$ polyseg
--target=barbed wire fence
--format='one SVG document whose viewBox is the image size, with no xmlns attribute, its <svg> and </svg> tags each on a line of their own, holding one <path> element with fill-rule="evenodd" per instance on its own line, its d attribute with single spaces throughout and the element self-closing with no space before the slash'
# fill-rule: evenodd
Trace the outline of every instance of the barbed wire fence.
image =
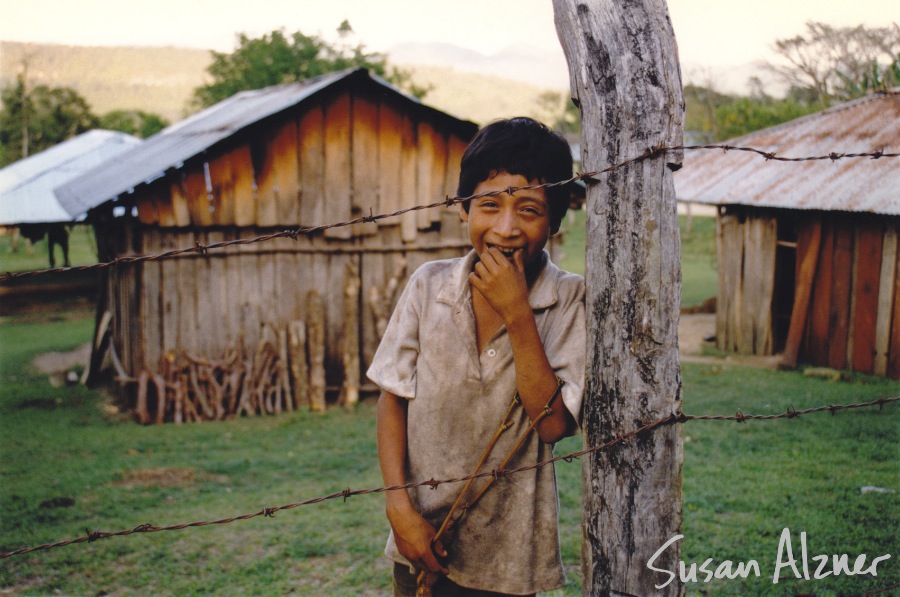
<svg viewBox="0 0 900 597">
<path fill-rule="evenodd" d="M 555 457 L 530 465 L 507 469 L 496 469 L 454 478 L 420 480 L 405 484 L 355 490 L 348 488 L 344 490 L 294 503 L 271 507 L 264 507 L 255 512 L 213 520 L 198 521 L 164 526 L 158 526 L 148 523 L 141 524 L 129 529 L 111 532 L 85 530 L 87 534 L 73 539 L 0 553 L 0 559 L 104 539 L 143 533 L 152 533 L 226 524 L 261 517 L 272 517 L 278 512 L 338 499 L 345 501 L 351 497 L 426 486 L 433 489 L 442 485 L 459 483 L 474 479 L 506 477 L 543 467 L 561 461 L 571 462 L 584 456 L 609 449 L 662 426 L 700 420 L 715 421 L 732 421 L 738 423 L 767 420 L 793 419 L 807 414 L 829 412 L 833 415 L 838 411 L 871 407 L 883 408 L 887 404 L 900 401 L 900 395 L 860 403 L 827 405 L 798 410 L 792 407 L 782 413 L 766 415 L 745 414 L 739 409 L 735 415 L 691 415 L 678 411 L 643 425 L 606 443 Z"/>
<path fill-rule="evenodd" d="M 0 559 L 116 537 L 138 534 L 180 530 L 226 524 L 260 517 L 271 518 L 278 512 L 338 499 L 345 501 L 351 497 L 425 486 L 435 488 L 442 485 L 489 477 L 506 477 L 562 461 L 570 462 L 590 454 L 609 449 L 662 426 L 699 420 L 744 422 L 795 418 L 812 413 L 829 412 L 833 415 L 842 410 L 880 407 L 900 401 L 900 395 L 860 403 L 827 405 L 800 410 L 790 408 L 782 413 L 766 415 L 744 414 L 740 409 L 733 415 L 690 415 L 678 411 L 645 424 L 606 443 L 556 457 L 524 467 L 487 471 L 457 478 L 420 480 L 406 484 L 354 490 L 349 488 L 333 493 L 289 504 L 262 508 L 255 512 L 212 520 L 206 520 L 163 526 L 144 523 L 129 529 L 110 532 L 86 529 L 85 536 L 0 553 Z M 96 270 L 143 262 L 168 259 L 187 254 L 204 254 L 232 246 L 259 243 L 279 238 L 297 238 L 335 228 L 375 222 L 399 216 L 407 212 L 444 207 L 483 197 L 509 192 L 564 186 L 579 181 L 589 184 L 599 176 L 645 160 L 658 158 L 670 152 L 689 150 L 712 150 L 748 152 L 767 160 L 793 163 L 866 158 L 870 159 L 897 158 L 900 154 L 879 150 L 843 153 L 837 152 L 813 156 L 791 157 L 752 147 L 721 144 L 661 146 L 648 148 L 643 154 L 597 171 L 581 173 L 563 181 L 514 187 L 504 190 L 461 197 L 455 196 L 428 204 L 412 206 L 388 213 L 372 214 L 334 223 L 288 229 L 256 236 L 206 244 L 197 243 L 193 246 L 152 254 L 129 256 L 82 266 L 55 268 L 0 274 L 0 283 L 54 273 Z M 899 583 L 871 591 L 866 591 L 861 595 L 875 595 L 900 587 Z"/>
<path fill-rule="evenodd" d="M 10 272 L 0 275 L 0 283 L 16 279 L 35 277 L 52 273 L 86 271 L 102 269 L 143 262 L 164 260 L 187 254 L 204 254 L 231 246 L 254 244 L 280 238 L 289 238 L 295 240 L 301 236 L 306 236 L 331 229 L 369 223 L 400 216 L 409 212 L 442 207 L 448 207 L 474 199 L 520 190 L 544 189 L 569 185 L 578 181 L 589 183 L 597 177 L 639 162 L 660 157 L 668 153 L 689 150 L 713 150 L 745 152 L 755 154 L 766 160 L 794 163 L 862 158 L 876 159 L 900 157 L 900 153 L 894 153 L 878 150 L 867 152 L 833 152 L 816 156 L 788 157 L 779 155 L 775 152 L 747 146 L 734 146 L 723 144 L 707 145 L 661 145 L 647 149 L 643 154 L 596 171 L 581 173 L 567 180 L 508 188 L 504 190 L 464 196 L 447 197 L 443 200 L 427 204 L 407 207 L 388 213 L 371 214 L 344 221 L 314 226 L 304 226 L 261 235 L 206 244 L 196 242 L 194 246 L 170 250 L 160 253 L 120 257 L 110 261 L 81 266 L 43 269 L 21 272 Z"/>
</svg>

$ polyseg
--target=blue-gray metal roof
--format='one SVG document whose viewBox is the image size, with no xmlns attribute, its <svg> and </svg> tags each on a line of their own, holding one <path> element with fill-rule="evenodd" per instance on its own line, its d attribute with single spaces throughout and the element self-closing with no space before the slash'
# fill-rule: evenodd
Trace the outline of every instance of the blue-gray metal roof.
<svg viewBox="0 0 900 597">
<path fill-rule="evenodd" d="M 113 163 L 99 166 L 55 191 L 61 205 L 71 215 L 81 214 L 120 195 L 164 176 L 167 170 L 180 168 L 184 162 L 259 121 L 292 107 L 332 85 L 349 77 L 365 77 L 418 104 L 419 100 L 363 69 L 354 69 L 325 75 L 300 82 L 241 92 L 166 128 L 143 142 L 140 146 L 121 156 Z"/>
<path fill-rule="evenodd" d="M 674 176 L 677 200 L 720 205 L 744 205 L 776 208 L 873 213 L 900 216 L 900 158 L 848 158 L 809 162 L 783 162 L 767 160 L 758 155 L 739 151 L 694 150 L 685 152 L 683 167 Z M 749 146 L 785 157 L 805 157 L 839 153 L 900 152 L 900 92 L 896 91 L 866 97 L 726 142 L 733 146 Z"/>
<path fill-rule="evenodd" d="M 139 144 L 141 139 L 124 133 L 105 130 L 92 130 L 33 155 L 13 163 L 0 170 L 0 225 L 12 225 L 28 223 L 52 223 L 72 221 L 77 214 L 71 214 L 61 206 L 54 192 L 55 188 L 77 177 L 83 173 Z"/>
</svg>

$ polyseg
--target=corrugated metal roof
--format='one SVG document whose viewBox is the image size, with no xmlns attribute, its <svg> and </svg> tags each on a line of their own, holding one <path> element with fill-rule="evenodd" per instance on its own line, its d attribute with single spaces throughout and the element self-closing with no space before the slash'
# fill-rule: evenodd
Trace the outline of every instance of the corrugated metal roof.
<svg viewBox="0 0 900 597">
<path fill-rule="evenodd" d="M 692 150 L 686 152 L 682 169 L 674 174 L 677 200 L 722 205 L 732 204 L 779 208 L 833 211 L 864 212 L 900 216 L 900 158 L 849 158 L 809 162 L 778 162 L 748 152 L 712 150 Z M 896 90 L 863 98 L 726 142 L 727 145 L 752 147 L 786 157 L 806 157 L 839 153 L 900 152 L 900 92 Z"/>
<path fill-rule="evenodd" d="M 352 69 L 325 75 L 300 82 L 241 92 L 219 103 L 176 123 L 144 141 L 139 147 L 119 157 L 114 167 L 107 165 L 96 168 L 55 191 L 61 204 L 69 214 L 81 214 L 142 184 L 151 182 L 165 175 L 167 170 L 180 168 L 185 161 L 207 150 L 217 143 L 265 118 L 286 110 L 328 87 L 350 77 L 367 78 L 417 104 L 419 100 L 363 69 Z"/>
<path fill-rule="evenodd" d="M 26 223 L 45 223 L 68 222 L 75 218 L 60 205 L 53 191 L 57 187 L 140 143 L 138 138 L 121 132 L 102 130 L 92 130 L 0 169 L 0 225 L 12 225 Z"/>
</svg>

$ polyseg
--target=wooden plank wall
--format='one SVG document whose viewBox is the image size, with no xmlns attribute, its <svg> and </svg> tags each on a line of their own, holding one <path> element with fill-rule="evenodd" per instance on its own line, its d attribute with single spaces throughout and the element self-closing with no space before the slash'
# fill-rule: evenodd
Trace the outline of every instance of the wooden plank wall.
<svg viewBox="0 0 900 597">
<path fill-rule="evenodd" d="M 785 356 L 792 364 L 803 363 L 900 378 L 900 218 L 809 212 L 798 218 L 793 214 L 734 210 L 720 215 L 717 221 L 717 243 L 719 255 L 719 287 L 717 317 L 717 345 L 722 350 L 762 355 L 773 354 L 772 301 L 775 276 L 793 276 L 795 303 Z M 792 272 L 774 272 L 777 217 L 795 218 L 797 231 L 797 270 Z"/>
<path fill-rule="evenodd" d="M 847 216 L 825 214 L 817 217 L 821 222 L 822 230 L 815 276 L 812 280 L 809 306 L 802 323 L 804 331 L 798 362 L 900 378 L 900 310 L 900 281 L 897 242 L 900 219 L 867 215 Z M 806 236 L 802 230 L 813 225 L 807 217 L 800 225 L 800 244 Z"/>
<path fill-rule="evenodd" d="M 120 254 L 157 252 L 264 234 L 274 229 L 316 225 L 431 203 L 455 195 L 460 159 L 467 140 L 402 111 L 402 104 L 389 97 L 339 94 L 265 125 L 263 129 L 145 188 L 133 197 L 142 231 L 141 242 Z M 239 342 L 249 353 L 265 335 L 295 320 L 305 320 L 307 293 L 315 288 L 326 300 L 326 366 L 329 386 L 339 386 L 343 377 L 342 338 L 346 263 L 353 260 L 361 275 L 359 314 L 361 373 L 368 367 L 378 340 L 369 298 L 372 287 L 383 289 L 402 257 L 407 263 L 400 290 L 413 270 L 428 260 L 464 255 L 469 246 L 456 206 L 414 211 L 405 216 L 331 230 L 295 240 L 279 239 L 126 267 L 111 286 L 121 358 L 131 376 L 144 369 L 159 370 L 159 359 L 186 353 L 215 360 Z"/>
<path fill-rule="evenodd" d="M 772 308 L 775 276 L 774 272 L 777 241 L 777 221 L 773 216 L 749 217 L 734 213 L 720 215 L 717 221 L 717 242 L 719 258 L 719 294 L 717 300 L 717 336 L 719 349 L 749 354 L 768 355 L 773 353 Z"/>
</svg>

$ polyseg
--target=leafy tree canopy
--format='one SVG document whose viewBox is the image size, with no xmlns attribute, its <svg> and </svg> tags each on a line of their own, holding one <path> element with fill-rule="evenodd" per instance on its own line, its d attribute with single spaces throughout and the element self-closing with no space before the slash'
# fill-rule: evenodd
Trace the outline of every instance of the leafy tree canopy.
<svg viewBox="0 0 900 597">
<path fill-rule="evenodd" d="M 193 104 L 198 107 L 207 107 L 226 99 L 241 91 L 294 82 L 332 72 L 358 67 L 363 67 L 406 88 L 421 98 L 428 89 L 412 86 L 408 74 L 395 68 L 388 72 L 386 58 L 380 54 L 367 52 L 364 45 L 360 43 L 354 45 L 349 42 L 352 32 L 349 22 L 344 20 L 338 29 L 341 42 L 332 44 L 316 36 L 310 36 L 298 31 L 286 36 L 283 30 L 276 30 L 257 38 L 251 38 L 243 34 L 238 34 L 238 48 L 231 53 L 212 52 L 213 62 L 207 69 L 213 81 L 194 90 Z"/>
<path fill-rule="evenodd" d="M 792 87 L 805 88 L 813 93 L 821 107 L 826 107 L 834 101 L 845 101 L 864 95 L 869 91 L 887 88 L 900 83 L 896 75 L 900 58 L 900 28 L 896 23 L 889 27 L 834 27 L 823 23 L 807 22 L 805 34 L 775 41 L 773 48 L 782 59 L 781 64 L 771 64 L 767 67 Z"/>
<path fill-rule="evenodd" d="M 15 84 L 0 91 L 3 107 L 0 113 L 0 165 L 4 166 L 14 161 L 41 151 L 96 127 L 99 119 L 91 113 L 89 104 L 75 90 L 67 87 L 49 87 L 43 84 L 26 91 L 24 76 L 19 76 Z"/>
<path fill-rule="evenodd" d="M 99 124 L 102 129 L 121 131 L 142 138 L 146 138 L 162 130 L 170 124 L 167 120 L 156 114 L 144 112 L 139 110 L 114 110 L 101 116 Z"/>
</svg>

